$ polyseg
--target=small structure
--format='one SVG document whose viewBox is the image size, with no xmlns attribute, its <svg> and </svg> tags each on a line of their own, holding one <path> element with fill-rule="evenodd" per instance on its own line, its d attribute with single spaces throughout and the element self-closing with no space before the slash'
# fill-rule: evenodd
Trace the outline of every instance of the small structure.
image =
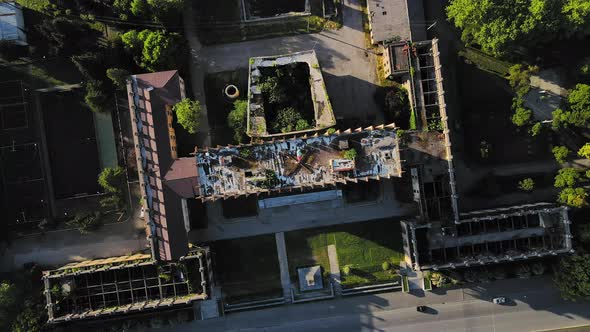
<svg viewBox="0 0 590 332">
<path fill-rule="evenodd" d="M 299 284 L 300 291 L 308 291 L 319 290 L 324 288 L 321 270 L 321 266 L 316 265 L 314 266 L 306 267 L 302 267 L 297 269 Z"/>
<path fill-rule="evenodd" d="M 8 41 L 20 45 L 27 45 L 23 15 L 21 6 L 13 1 L 8 1 L 6 2 L 0 2 L 0 41 Z"/>
<path fill-rule="evenodd" d="M 409 49 L 407 42 L 394 42 L 385 46 L 385 50 L 383 53 L 383 62 L 384 74 L 387 79 L 393 79 L 394 77 L 408 73 L 410 69 L 410 64 L 409 57 L 408 53 Z"/>
<path fill-rule="evenodd" d="M 424 13 L 422 0 L 368 0 L 367 5 L 369 13 L 369 23 L 371 40 L 373 44 L 381 44 L 396 39 L 403 41 L 420 40 L 426 39 L 426 31 L 424 25 Z"/>
<path fill-rule="evenodd" d="M 334 126 L 336 122 L 315 51 L 307 51 L 283 55 L 250 58 L 248 91 L 247 134 L 251 137 L 259 137 L 264 138 L 268 137 L 283 136 L 287 134 L 311 132 Z M 309 72 L 308 80 L 311 91 L 311 102 L 313 109 L 313 123 L 311 124 L 313 128 L 293 131 L 286 133 L 271 133 L 269 129 L 270 125 L 267 121 L 268 114 L 265 113 L 265 105 L 269 104 L 264 98 L 261 86 L 265 77 L 264 72 L 272 69 L 295 64 L 306 64 Z M 303 112 L 303 109 L 296 109 L 297 112 Z"/>
</svg>

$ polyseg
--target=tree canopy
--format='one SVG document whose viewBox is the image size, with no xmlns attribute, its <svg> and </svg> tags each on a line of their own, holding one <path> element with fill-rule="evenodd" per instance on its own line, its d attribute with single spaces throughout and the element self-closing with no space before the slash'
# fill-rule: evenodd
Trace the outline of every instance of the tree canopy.
<svg viewBox="0 0 590 332">
<path fill-rule="evenodd" d="M 572 207 L 581 208 L 588 205 L 587 199 L 588 195 L 583 188 L 577 187 L 579 188 L 566 188 L 562 190 L 559 194 L 558 198 L 558 202 Z"/>
<path fill-rule="evenodd" d="M 563 168 L 558 171 L 558 173 L 555 177 L 555 187 L 560 188 L 569 187 L 573 187 L 580 179 L 580 173 L 577 169 L 573 168 Z"/>
<path fill-rule="evenodd" d="M 139 32 L 135 30 L 131 30 L 122 35 L 121 38 L 126 50 L 131 53 L 136 63 L 143 68 L 152 71 L 157 71 L 176 67 L 176 57 L 180 55 L 184 49 L 184 45 L 178 34 L 174 33 L 168 33 L 158 30 L 154 31 L 145 29 Z"/>
<path fill-rule="evenodd" d="M 121 167 L 109 168 L 111 167 L 105 167 L 99 175 L 98 180 L 99 185 L 108 193 L 117 193 L 122 192 L 126 181 L 125 176 L 124 169 Z"/>
<path fill-rule="evenodd" d="M 558 109 L 553 112 L 553 127 L 557 129 L 558 128 L 572 126 L 584 128 L 590 128 L 590 85 L 584 84 L 577 84 L 569 93 L 567 99 L 567 104 L 565 109 Z"/>
<path fill-rule="evenodd" d="M 529 192 L 533 190 L 534 190 L 535 184 L 534 180 L 531 178 L 526 178 L 518 182 L 518 188 L 524 191 Z"/>
<path fill-rule="evenodd" d="M 540 40 L 549 40 L 563 34 L 569 34 L 588 29 L 590 17 L 590 9 L 586 1 L 582 0 L 451 0 L 446 10 L 448 18 L 458 28 L 462 30 L 462 40 L 467 43 L 474 43 L 480 45 L 485 52 L 497 55 L 503 55 L 511 48 L 517 45 L 530 45 Z"/>
<path fill-rule="evenodd" d="M 590 159 L 590 143 L 585 143 L 578 151 L 578 155 L 587 159 Z"/>
<path fill-rule="evenodd" d="M 563 146 L 557 146 L 552 149 L 552 153 L 553 152 L 555 158 L 558 163 L 564 163 L 569 155 L 570 154 L 570 150 L 567 147 Z"/>
<path fill-rule="evenodd" d="M 580 255 L 576 254 L 565 257 L 560 260 L 559 266 L 556 270 L 554 281 L 561 294 L 562 298 L 572 301 L 590 297 L 590 255 L 586 254 Z"/>
<path fill-rule="evenodd" d="M 192 134 L 196 133 L 200 125 L 201 107 L 199 102 L 186 98 L 174 105 L 173 109 L 176 114 L 177 118 L 177 122 L 185 129 Z"/>
</svg>

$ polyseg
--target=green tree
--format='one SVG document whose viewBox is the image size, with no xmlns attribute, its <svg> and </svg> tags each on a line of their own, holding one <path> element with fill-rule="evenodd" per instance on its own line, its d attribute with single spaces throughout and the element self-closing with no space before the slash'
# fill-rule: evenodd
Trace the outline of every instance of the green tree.
<svg viewBox="0 0 590 332">
<path fill-rule="evenodd" d="M 410 107 L 409 101 L 408 94 L 404 87 L 400 85 L 395 85 L 385 94 L 385 110 L 393 119 L 397 119 L 404 115 L 409 115 Z"/>
<path fill-rule="evenodd" d="M 144 17 L 149 15 L 149 9 L 150 9 L 146 0 L 132 0 L 130 9 L 132 14 L 135 16 L 140 17 Z"/>
<path fill-rule="evenodd" d="M 0 330 L 3 331 L 9 327 L 7 326 L 12 319 L 11 315 L 13 314 L 15 306 L 17 302 L 18 293 L 15 285 L 7 281 L 2 281 L 0 284 Z"/>
<path fill-rule="evenodd" d="M 509 75 L 508 79 L 511 86 L 516 92 L 518 97 L 521 98 L 529 92 L 531 87 L 530 84 L 530 79 L 531 73 L 536 71 L 537 69 L 533 67 L 527 66 L 520 64 L 515 64 L 509 68 Z"/>
<path fill-rule="evenodd" d="M 558 202 L 572 207 L 581 208 L 588 205 L 587 199 L 588 195 L 584 189 L 585 188 L 564 188 L 559 194 L 558 198 Z"/>
<path fill-rule="evenodd" d="M 541 133 L 542 129 L 543 128 L 542 123 L 538 122 L 532 126 L 530 130 L 530 134 L 534 137 L 539 135 Z"/>
<path fill-rule="evenodd" d="M 534 190 L 535 184 L 534 180 L 530 178 L 526 178 L 518 182 L 518 188 L 524 191 L 529 192 Z"/>
<path fill-rule="evenodd" d="M 90 80 L 86 82 L 85 87 L 86 93 L 85 98 L 85 102 L 92 111 L 98 113 L 107 111 L 109 104 L 109 98 L 104 94 L 104 90 L 102 82 L 95 80 Z"/>
<path fill-rule="evenodd" d="M 570 151 L 567 147 L 563 146 L 555 146 L 552 150 L 553 153 L 555 158 L 558 163 L 562 163 L 566 162 L 566 160 L 570 153 Z"/>
<path fill-rule="evenodd" d="M 563 168 L 558 171 L 558 173 L 555 177 L 555 181 L 554 185 L 556 188 L 573 187 L 580 179 L 580 173 L 577 169 L 573 168 Z"/>
<path fill-rule="evenodd" d="M 229 127 L 233 129 L 234 133 L 234 139 L 237 143 L 241 142 L 243 138 L 247 128 L 247 116 L 248 100 L 236 100 L 233 104 L 233 109 L 228 115 L 227 119 Z"/>
<path fill-rule="evenodd" d="M 154 71 L 176 67 L 175 58 L 179 56 L 184 50 L 184 44 L 177 33 L 166 33 L 162 31 L 152 31 L 147 29 L 140 32 L 135 30 L 131 30 L 122 35 L 121 39 L 126 50 L 133 56 L 134 60 L 138 65 L 147 70 Z"/>
<path fill-rule="evenodd" d="M 27 305 L 24 310 L 19 313 L 12 325 L 11 330 L 13 332 L 37 332 L 41 331 L 44 324 L 44 322 L 47 318 L 42 316 L 46 310 L 43 305 L 37 304 L 35 305 Z"/>
<path fill-rule="evenodd" d="M 512 117 L 512 121 L 515 125 L 519 126 L 523 126 L 531 124 L 533 116 L 533 114 L 531 110 L 530 110 L 520 106 L 516 108 L 515 112 Z"/>
<path fill-rule="evenodd" d="M 104 168 L 98 177 L 98 184 L 108 193 L 122 193 L 124 190 L 126 180 L 124 170 L 122 167 L 118 166 L 114 168 L 108 167 Z"/>
<path fill-rule="evenodd" d="M 585 143 L 578 151 L 578 155 L 581 157 L 588 159 L 590 159 L 590 143 Z"/>
<path fill-rule="evenodd" d="M 200 125 L 201 107 L 199 102 L 186 98 L 174 105 L 173 109 L 176 114 L 177 118 L 177 122 L 185 129 L 192 134 L 196 133 Z"/>
<path fill-rule="evenodd" d="M 585 299 L 590 297 L 590 254 L 577 254 L 562 257 L 560 261 L 554 277 L 555 284 L 560 291 L 562 298 L 567 300 L 574 301 L 581 299 Z"/>
<path fill-rule="evenodd" d="M 553 111 L 553 128 L 558 129 L 563 127 L 574 126 L 584 128 L 590 127 L 590 86 L 585 84 L 577 84 L 575 88 L 570 91 L 567 98 L 567 109 L 564 110 L 560 109 Z"/>
<path fill-rule="evenodd" d="M 462 31 L 462 40 L 467 43 L 473 43 L 481 45 L 483 51 L 496 55 L 503 55 L 512 47 L 518 45 L 534 44 L 536 40 L 544 40 L 554 37 L 563 27 L 561 23 L 563 19 L 561 12 L 563 3 L 556 0 L 451 0 L 447 10 L 447 16 L 454 25 Z"/>
<path fill-rule="evenodd" d="M 119 68 L 109 68 L 106 72 L 107 77 L 112 81 L 116 88 L 120 90 L 124 90 L 126 88 L 127 80 L 130 74 L 127 70 Z"/>
</svg>

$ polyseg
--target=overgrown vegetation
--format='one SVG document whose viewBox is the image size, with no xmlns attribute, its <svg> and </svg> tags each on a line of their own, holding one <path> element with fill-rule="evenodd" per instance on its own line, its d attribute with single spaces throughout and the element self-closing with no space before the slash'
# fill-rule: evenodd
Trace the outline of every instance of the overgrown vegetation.
<svg viewBox="0 0 590 332">
<path fill-rule="evenodd" d="M 103 207 L 109 207 L 117 209 L 122 207 L 125 199 L 124 195 L 126 188 L 126 179 L 124 169 L 121 167 L 112 168 L 108 167 L 102 170 L 98 178 L 98 182 L 105 192 L 106 196 L 102 198 L 100 202 Z"/>
<path fill-rule="evenodd" d="M 200 123 L 201 111 L 201 107 L 199 101 L 192 100 L 187 98 L 185 98 L 173 106 L 173 110 L 176 115 L 178 124 L 179 124 L 190 133 L 192 134 L 196 133 L 199 127 Z"/>
<path fill-rule="evenodd" d="M 229 126 L 234 132 L 234 141 L 239 144 L 243 139 L 245 135 L 247 128 L 247 118 L 248 100 L 237 100 L 232 104 L 234 105 L 232 111 L 228 115 L 227 121 Z"/>
<path fill-rule="evenodd" d="M 0 282 L 0 331 L 23 332 L 37 332 L 43 330 L 47 317 L 47 313 L 44 302 L 44 297 L 40 288 L 41 270 L 36 266 L 28 270 L 20 270 L 5 276 L 9 279 Z"/>
<path fill-rule="evenodd" d="M 548 0 L 490 0 L 486 1 L 470 0 L 451 0 L 447 9 L 447 15 L 450 21 L 462 31 L 462 39 L 465 43 L 480 45 L 485 52 L 495 55 L 505 55 L 518 47 L 539 46 L 534 44 L 541 40 L 548 41 L 573 35 L 577 33 L 587 31 L 590 24 L 590 8 L 585 1 L 573 0 L 558 1 Z"/>
<path fill-rule="evenodd" d="M 530 178 L 526 178 L 518 182 L 518 188 L 526 192 L 530 192 L 534 190 L 535 184 L 534 180 Z"/>
<path fill-rule="evenodd" d="M 309 76 L 309 69 L 306 63 L 295 63 L 287 65 L 265 68 L 261 68 L 262 76 L 259 86 L 263 96 L 264 104 L 264 111 L 267 127 L 271 129 L 271 133 L 285 133 L 297 130 L 312 129 L 315 125 L 315 121 Z"/>
</svg>

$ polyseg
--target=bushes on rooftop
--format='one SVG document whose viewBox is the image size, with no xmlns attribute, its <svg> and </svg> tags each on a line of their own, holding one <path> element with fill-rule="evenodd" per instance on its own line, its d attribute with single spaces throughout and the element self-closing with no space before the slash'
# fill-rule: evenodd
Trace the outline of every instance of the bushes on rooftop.
<svg viewBox="0 0 590 332">
<path fill-rule="evenodd" d="M 353 147 L 352 149 L 344 150 L 342 153 L 342 157 L 345 159 L 355 160 L 357 156 L 357 152 Z"/>
<path fill-rule="evenodd" d="M 297 125 L 300 120 L 303 120 L 301 114 L 292 107 L 288 107 L 278 111 L 277 115 L 275 119 L 274 123 L 272 123 L 272 127 L 275 132 L 280 132 L 285 133 L 290 132 L 296 129 Z"/>
</svg>

